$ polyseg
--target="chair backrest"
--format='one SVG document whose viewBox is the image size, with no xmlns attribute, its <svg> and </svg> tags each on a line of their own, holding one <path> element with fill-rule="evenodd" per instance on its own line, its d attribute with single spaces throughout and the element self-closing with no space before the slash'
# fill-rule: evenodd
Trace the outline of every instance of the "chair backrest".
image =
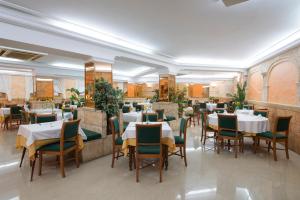
<svg viewBox="0 0 300 200">
<path fill-rule="evenodd" d="M 255 110 L 254 113 L 254 115 L 260 115 L 264 117 L 268 118 L 268 111 L 266 110 Z"/>
<path fill-rule="evenodd" d="M 130 112 L 130 106 L 128 106 L 124 105 L 122 109 L 123 114 L 124 113 L 126 113 Z"/>
<path fill-rule="evenodd" d="M 78 110 L 76 109 L 74 109 L 72 113 L 73 113 L 73 120 L 77 120 L 78 118 Z"/>
<path fill-rule="evenodd" d="M 160 149 L 161 147 L 162 125 L 163 124 L 136 124 L 136 145 L 137 149 L 139 146 L 153 146 L 160 145 Z M 162 152 L 161 150 L 160 152 Z M 138 151 L 137 152 L 138 154 Z"/>
<path fill-rule="evenodd" d="M 125 102 L 125 104 L 130 104 L 130 102 Z"/>
<path fill-rule="evenodd" d="M 139 104 L 137 102 L 133 102 L 132 105 L 134 107 L 135 107 Z"/>
<path fill-rule="evenodd" d="M 225 104 L 223 103 L 217 103 L 216 108 L 225 108 Z"/>
<path fill-rule="evenodd" d="M 202 111 L 201 114 L 202 128 L 202 129 L 206 129 L 207 125 L 208 127 L 208 122 L 207 118 L 208 112 L 204 111 Z"/>
<path fill-rule="evenodd" d="M 11 106 L 10 109 L 10 114 L 12 119 L 18 118 L 21 119 L 22 115 L 21 116 L 21 111 L 24 109 L 20 106 Z"/>
<path fill-rule="evenodd" d="M 22 123 L 27 124 L 29 124 L 30 120 L 29 117 L 29 113 L 25 111 L 22 110 L 21 113 L 22 119 Z"/>
<path fill-rule="evenodd" d="M 243 108 L 251 110 L 254 110 L 254 105 L 252 105 L 246 104 L 248 105 L 243 105 Z"/>
<path fill-rule="evenodd" d="M 192 106 L 192 100 L 188 100 L 187 104 L 189 105 L 187 106 Z"/>
<path fill-rule="evenodd" d="M 187 123 L 187 119 L 183 118 L 181 118 L 180 125 L 180 135 L 182 138 L 182 134 L 184 138 L 184 142 L 186 142 L 186 137 Z"/>
<path fill-rule="evenodd" d="M 199 104 L 195 104 L 194 106 L 193 104 L 193 112 L 195 113 L 199 113 L 200 111 L 200 105 Z"/>
<path fill-rule="evenodd" d="M 158 114 L 158 120 L 161 120 L 161 122 L 164 118 L 164 109 L 158 109 L 154 111 Z"/>
<path fill-rule="evenodd" d="M 64 112 L 71 112 L 71 108 L 65 108 L 61 110 Z"/>
<path fill-rule="evenodd" d="M 207 107 L 206 108 L 206 103 L 199 103 L 200 107 L 200 109 L 206 109 Z"/>
<path fill-rule="evenodd" d="M 140 111 L 144 110 L 144 106 L 142 105 L 136 105 L 135 108 L 137 112 Z"/>
<path fill-rule="evenodd" d="M 38 114 L 37 113 L 35 122 L 38 123 L 43 123 L 56 121 L 57 117 L 56 114 Z"/>
<path fill-rule="evenodd" d="M 281 116 L 277 118 L 276 128 L 276 132 L 285 132 L 288 136 L 289 130 L 290 121 L 292 117 L 292 116 L 283 117 Z"/>
<path fill-rule="evenodd" d="M 36 122 L 36 113 L 29 113 L 29 119 L 31 124 L 35 124 Z"/>
<path fill-rule="evenodd" d="M 158 114 L 156 113 L 143 113 L 142 116 L 142 121 L 145 122 L 147 121 L 147 117 L 148 119 L 148 121 L 152 122 L 157 122 L 158 120 Z"/>
<path fill-rule="evenodd" d="M 119 137 L 120 137 L 120 129 L 119 122 L 118 118 L 114 116 L 115 117 L 112 117 L 109 119 L 112 132 L 113 144 L 114 144 L 116 138 Z"/>
<path fill-rule="evenodd" d="M 119 105 L 119 109 L 123 109 L 122 108 L 124 104 L 123 102 L 119 102 L 118 105 Z"/>
<path fill-rule="evenodd" d="M 218 114 L 218 130 L 221 131 L 221 130 L 236 131 L 237 133 L 237 115 L 228 115 Z"/>
<path fill-rule="evenodd" d="M 62 126 L 61 135 L 61 139 L 60 141 L 63 145 L 64 140 L 76 137 L 78 134 L 78 132 L 80 120 L 71 120 L 73 121 L 64 122 Z"/>
</svg>

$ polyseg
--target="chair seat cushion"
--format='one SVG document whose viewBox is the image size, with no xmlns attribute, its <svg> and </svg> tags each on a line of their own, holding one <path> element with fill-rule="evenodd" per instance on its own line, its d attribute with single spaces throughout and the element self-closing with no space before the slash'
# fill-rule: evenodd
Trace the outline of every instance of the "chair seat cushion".
<svg viewBox="0 0 300 200">
<path fill-rule="evenodd" d="M 224 131 L 220 131 L 220 134 L 221 136 L 234 137 L 236 136 L 236 132 L 232 131 L 226 131 L 222 130 Z M 238 133 L 238 137 L 239 136 L 242 134 Z"/>
<path fill-rule="evenodd" d="M 158 145 L 154 145 L 156 146 L 139 146 L 137 150 L 139 152 L 137 153 L 144 154 L 160 154 L 160 146 Z"/>
<path fill-rule="evenodd" d="M 166 119 L 163 121 L 172 121 L 177 119 L 173 116 L 166 116 Z"/>
<path fill-rule="evenodd" d="M 115 140 L 115 144 L 118 145 L 122 145 L 123 143 L 123 141 L 121 137 L 119 137 Z"/>
<path fill-rule="evenodd" d="M 57 143 L 52 143 L 41 147 L 37 150 L 46 151 L 60 151 L 60 142 L 55 142 Z M 64 144 L 64 150 L 66 150 L 70 148 L 75 146 L 77 144 L 73 141 L 65 141 Z"/>
<path fill-rule="evenodd" d="M 100 133 L 86 129 L 82 128 L 83 131 L 87 137 L 87 140 L 85 141 L 90 141 L 98 139 L 102 139 L 100 138 L 102 137 Z"/>
<path fill-rule="evenodd" d="M 180 136 L 174 136 L 175 142 L 175 144 L 184 144 L 184 138 L 183 138 Z"/>
<path fill-rule="evenodd" d="M 272 132 L 268 131 L 266 132 L 258 133 L 257 136 L 262 137 L 269 138 L 273 138 L 273 136 L 277 139 L 283 139 L 287 138 L 287 136 L 283 134 L 279 133 L 275 133 L 273 134 Z"/>
<path fill-rule="evenodd" d="M 125 122 L 123 122 L 123 130 L 124 132 L 127 127 L 128 127 L 129 123 Z"/>
</svg>

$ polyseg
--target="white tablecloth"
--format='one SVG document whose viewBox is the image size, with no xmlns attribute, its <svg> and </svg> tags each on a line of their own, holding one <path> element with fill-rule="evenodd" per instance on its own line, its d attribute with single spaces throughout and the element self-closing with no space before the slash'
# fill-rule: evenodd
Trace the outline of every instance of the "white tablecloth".
<svg viewBox="0 0 300 200">
<path fill-rule="evenodd" d="M 19 126 L 18 135 L 21 135 L 27 139 L 25 144 L 29 147 L 31 145 L 37 140 L 60 138 L 61 128 L 62 128 L 63 120 L 58 121 L 45 123 L 35 124 L 25 125 L 21 125 Z M 82 129 L 79 126 L 79 133 L 85 141 L 87 138 Z"/>
<path fill-rule="evenodd" d="M 0 116 L 5 117 L 3 116 L 10 115 L 10 108 L 0 108 Z"/>
<path fill-rule="evenodd" d="M 242 132 L 253 133 L 260 133 L 262 132 L 269 131 L 269 123 L 268 118 L 263 117 L 261 116 L 257 116 L 245 114 L 239 114 L 237 115 L 238 121 L 238 130 Z M 218 118 L 217 114 L 210 114 L 209 116 L 208 114 L 208 119 L 209 125 L 216 127 L 218 126 Z"/>
<path fill-rule="evenodd" d="M 142 112 L 131 112 L 127 113 L 123 113 L 123 121 L 128 123 L 131 122 L 140 122 L 142 121 L 141 117 L 142 119 Z"/>
<path fill-rule="evenodd" d="M 64 116 L 62 116 L 62 110 L 60 109 L 56 109 L 57 108 L 53 109 L 33 109 L 29 111 L 30 113 L 43 114 L 52 114 L 54 112 L 57 116 L 57 120 L 67 119 L 71 119 L 73 118 L 73 114 L 70 112 L 64 112 Z"/>
<path fill-rule="evenodd" d="M 238 115 L 242 114 L 247 115 L 254 115 L 254 110 L 250 110 L 244 109 L 241 110 L 241 109 L 237 110 L 234 112 Z"/>
<path fill-rule="evenodd" d="M 212 111 L 217 107 L 217 104 L 215 103 L 207 103 L 206 106 L 207 110 Z"/>
<path fill-rule="evenodd" d="M 135 138 L 136 138 L 136 124 L 143 124 L 140 122 L 130 122 L 128 126 L 122 135 L 122 137 L 123 141 L 128 139 Z M 173 131 L 172 130 L 168 123 L 164 122 L 149 122 L 149 124 L 157 124 L 161 123 L 162 125 L 162 138 L 164 138 L 168 137 L 169 138 L 175 142 L 174 139 Z M 145 125 L 145 122 L 144 123 Z"/>
</svg>

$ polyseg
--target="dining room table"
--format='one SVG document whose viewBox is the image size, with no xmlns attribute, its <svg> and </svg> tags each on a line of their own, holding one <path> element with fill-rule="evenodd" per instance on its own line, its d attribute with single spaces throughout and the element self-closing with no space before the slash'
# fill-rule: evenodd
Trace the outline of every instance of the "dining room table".
<svg viewBox="0 0 300 200">
<path fill-rule="evenodd" d="M 42 114 L 56 114 L 57 118 L 57 120 L 70 119 L 74 118 L 73 117 L 73 116 L 72 112 L 62 112 L 62 110 L 60 109 L 55 108 L 51 109 L 52 108 L 48 108 L 46 109 L 32 109 L 28 111 L 29 113 Z"/>
<path fill-rule="evenodd" d="M 265 132 L 270 130 L 269 122 L 268 118 L 264 117 L 260 115 L 246 114 L 238 112 L 236 113 L 237 117 L 238 125 L 237 130 L 248 136 L 256 136 L 257 133 L 260 133 Z M 217 113 L 213 113 L 208 115 L 208 122 L 210 127 L 216 130 L 218 129 L 218 115 Z M 236 115 L 233 113 L 226 113 L 226 115 Z"/>
<path fill-rule="evenodd" d="M 64 122 L 64 120 L 58 120 L 58 121 L 43 123 L 20 125 L 17 133 L 16 142 L 16 147 L 17 149 L 24 148 L 28 149 L 28 155 L 31 160 L 35 159 L 36 150 L 40 147 L 44 145 L 60 141 L 60 138 L 62 126 Z M 86 140 L 87 138 L 80 126 L 78 131 L 79 137 L 79 147 L 81 150 L 84 146 L 83 140 Z"/>
<path fill-rule="evenodd" d="M 165 164 L 166 170 L 168 166 L 168 152 L 174 152 L 176 149 L 175 141 L 173 131 L 167 122 L 130 122 L 125 130 L 122 135 L 123 144 L 122 146 L 122 150 L 125 156 L 129 154 L 130 160 L 129 164 L 130 170 L 132 167 L 132 154 L 134 153 L 134 149 L 136 145 L 136 125 L 139 124 L 162 124 L 162 136 L 161 141 L 163 145 L 164 149 L 164 154 Z"/>
<path fill-rule="evenodd" d="M 207 103 L 206 105 L 206 109 L 210 111 L 212 111 L 217 108 L 217 104 L 215 103 Z"/>
</svg>

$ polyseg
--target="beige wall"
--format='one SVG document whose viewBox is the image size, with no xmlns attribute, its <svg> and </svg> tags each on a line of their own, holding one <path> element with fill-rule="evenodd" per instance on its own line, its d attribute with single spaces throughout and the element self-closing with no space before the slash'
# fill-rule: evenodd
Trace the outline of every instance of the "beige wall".
<svg viewBox="0 0 300 200">
<path fill-rule="evenodd" d="M 233 93 L 234 91 L 234 81 L 232 80 L 226 80 L 224 81 L 216 81 L 211 83 L 209 89 L 209 96 L 214 97 L 219 97 L 226 98 L 228 93 Z"/>
<path fill-rule="evenodd" d="M 262 75 L 258 72 L 255 72 L 249 76 L 248 85 L 248 99 L 254 100 L 258 100 L 259 101 L 261 99 L 263 86 L 263 79 Z"/>
<path fill-rule="evenodd" d="M 21 98 L 25 98 L 26 92 L 26 87 L 25 89 L 26 85 L 25 78 L 24 76 L 11 76 L 11 87 L 10 85 L 11 91 L 11 97 L 12 99 Z"/>
</svg>

